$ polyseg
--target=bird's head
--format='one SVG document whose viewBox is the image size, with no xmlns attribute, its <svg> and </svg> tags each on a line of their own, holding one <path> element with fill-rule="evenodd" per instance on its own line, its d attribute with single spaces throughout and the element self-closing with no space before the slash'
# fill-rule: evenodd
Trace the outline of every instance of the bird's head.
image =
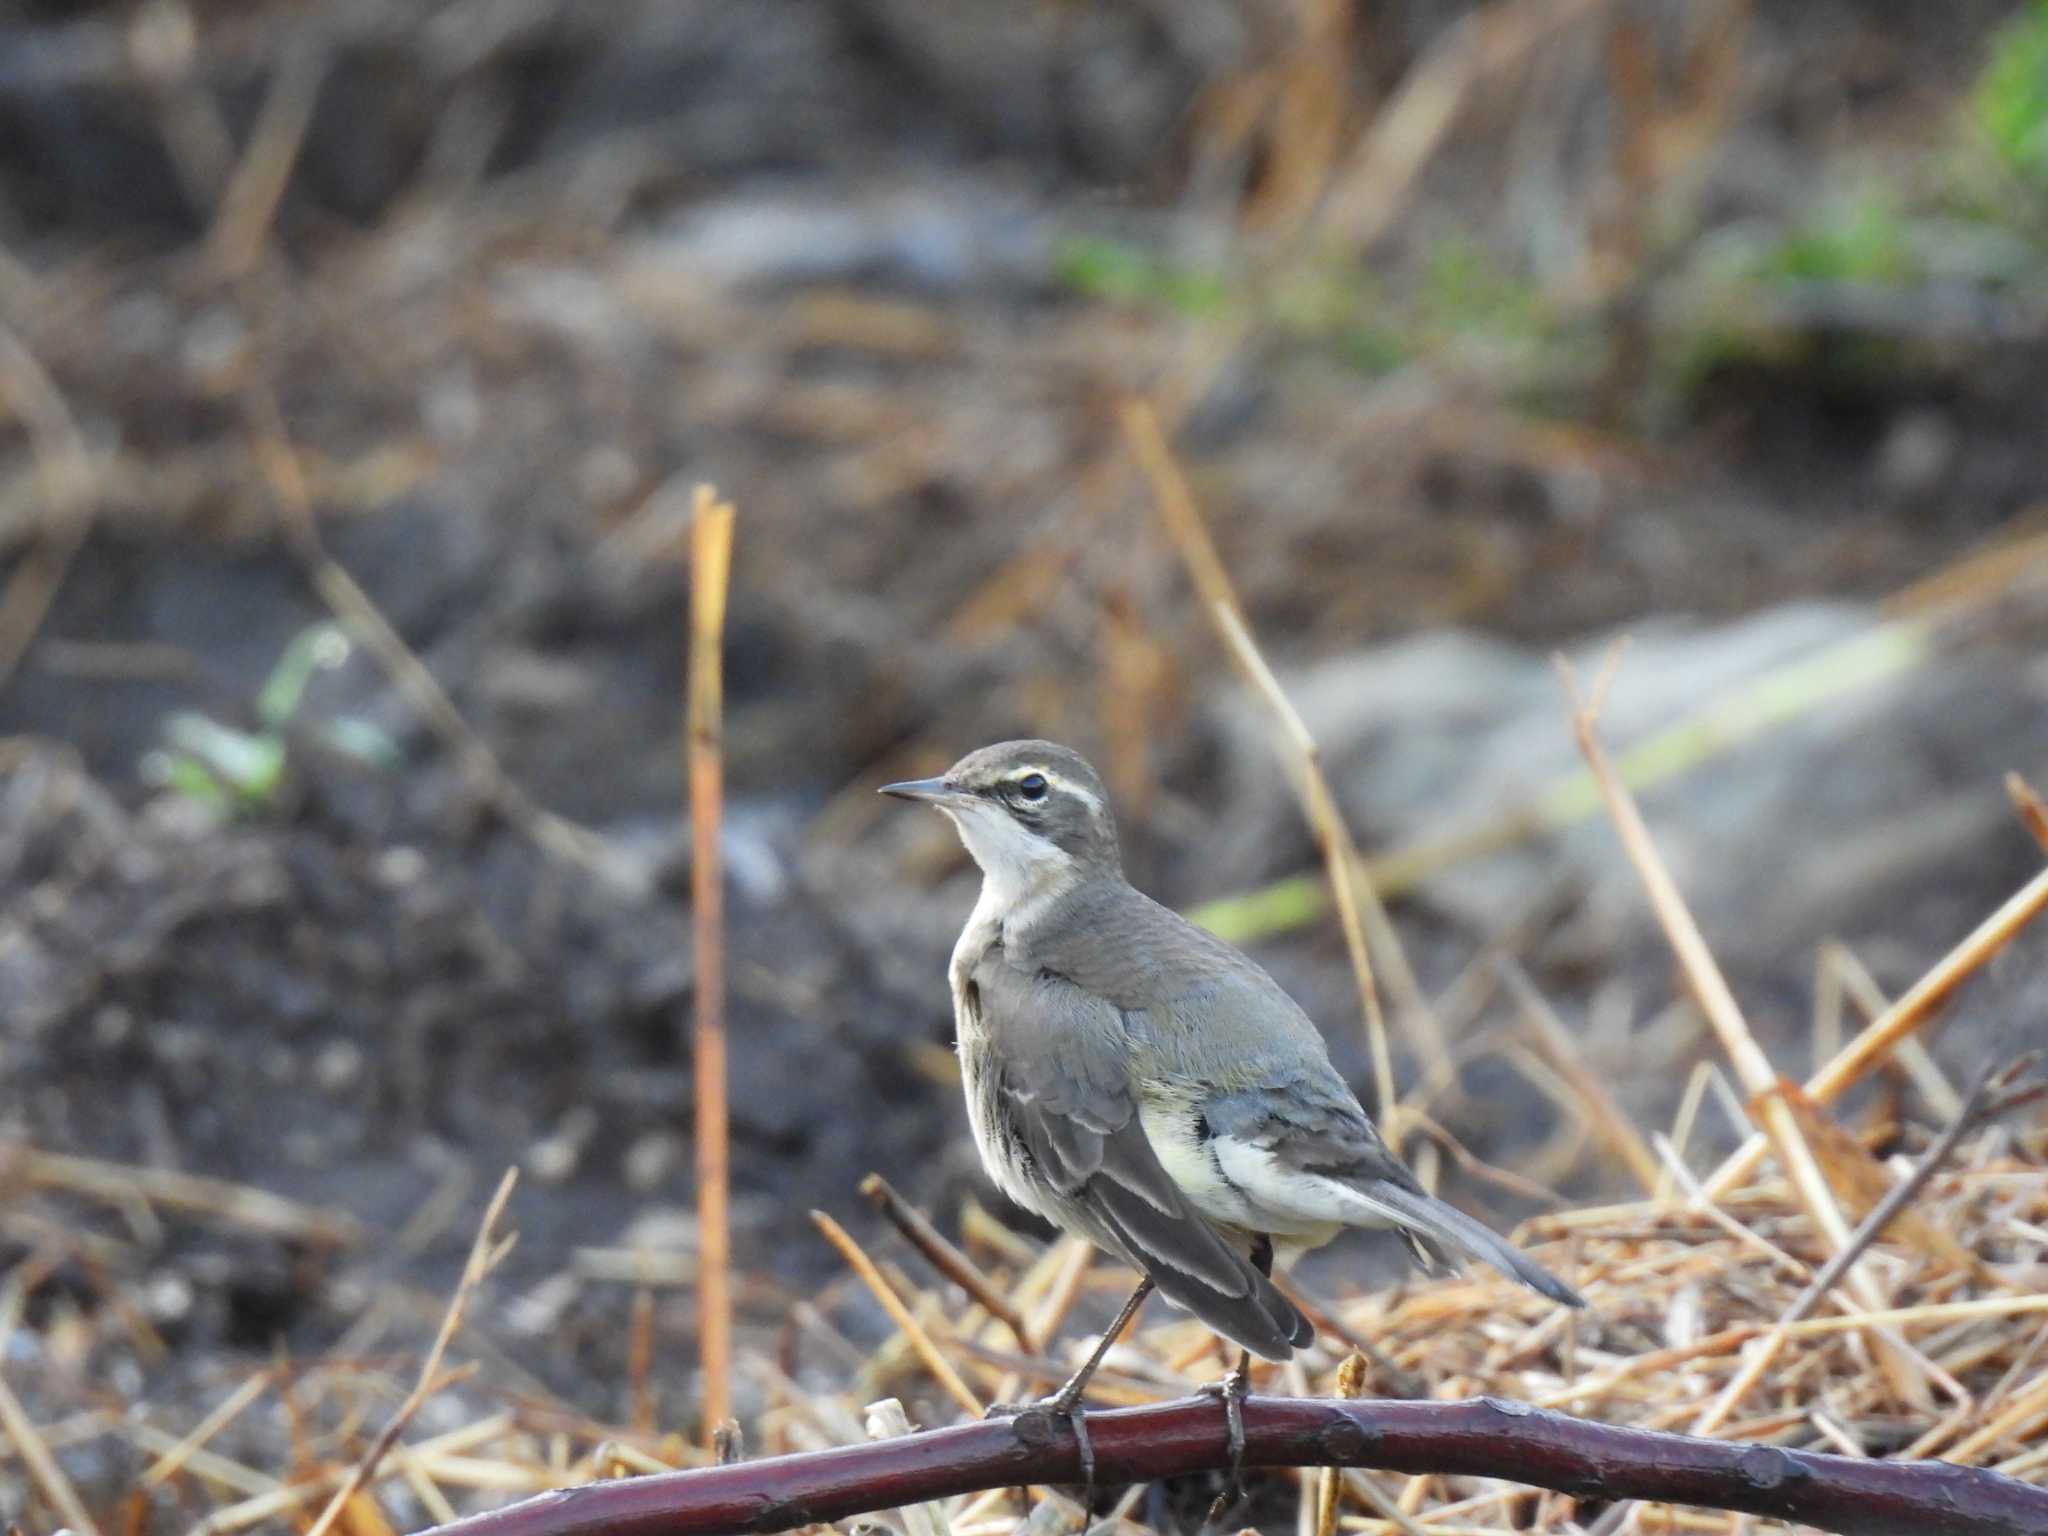
<svg viewBox="0 0 2048 1536">
<path fill-rule="evenodd" d="M 952 818 L 965 845 L 994 889 L 1012 899 L 1094 875 L 1122 873 L 1116 828 L 1101 779 L 1086 759 L 1069 749 L 1040 739 L 997 743 L 970 753 L 939 777 L 884 785 L 879 792 L 932 805 Z"/>
</svg>

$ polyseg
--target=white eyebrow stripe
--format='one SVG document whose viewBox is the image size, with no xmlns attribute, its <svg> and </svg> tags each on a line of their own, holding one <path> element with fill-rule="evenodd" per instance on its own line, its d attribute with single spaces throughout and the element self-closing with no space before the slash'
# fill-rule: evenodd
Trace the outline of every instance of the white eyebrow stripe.
<svg viewBox="0 0 2048 1536">
<path fill-rule="evenodd" d="M 1017 783 L 1033 774 L 1037 774 L 1045 779 L 1049 786 L 1053 786 L 1072 794 L 1084 801 L 1091 809 L 1098 810 L 1102 808 L 1099 798 L 1083 786 L 1047 769 L 1035 767 L 1029 767 L 1008 776 L 1006 782 Z"/>
</svg>

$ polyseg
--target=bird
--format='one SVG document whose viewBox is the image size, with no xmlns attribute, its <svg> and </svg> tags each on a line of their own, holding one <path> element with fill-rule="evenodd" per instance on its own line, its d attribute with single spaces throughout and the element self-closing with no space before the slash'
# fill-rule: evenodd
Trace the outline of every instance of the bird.
<svg viewBox="0 0 2048 1536">
<path fill-rule="evenodd" d="M 1093 1472 L 1080 1398 L 1103 1357 L 1154 1289 L 1241 1349 L 1236 1368 L 1207 1390 L 1224 1401 L 1234 1470 L 1241 1466 L 1250 1355 L 1283 1362 L 1315 1337 L 1310 1319 L 1271 1280 L 1272 1269 L 1352 1228 L 1393 1228 L 1427 1268 L 1477 1258 L 1559 1304 L 1585 1306 L 1575 1291 L 1473 1217 L 1430 1195 L 1384 1142 L 1308 1015 L 1263 968 L 1236 948 L 1134 888 L 1125 877 L 1118 831 L 1102 778 L 1079 753 L 1051 741 L 1007 740 L 969 753 L 938 777 L 884 784 L 879 792 L 944 812 L 982 873 L 981 893 L 951 954 L 949 975 L 968 1118 L 984 1170 L 1011 1200 L 1129 1265 L 1143 1278 L 1080 1371 L 1038 1405 L 1073 1424 L 1084 1471 Z"/>
</svg>

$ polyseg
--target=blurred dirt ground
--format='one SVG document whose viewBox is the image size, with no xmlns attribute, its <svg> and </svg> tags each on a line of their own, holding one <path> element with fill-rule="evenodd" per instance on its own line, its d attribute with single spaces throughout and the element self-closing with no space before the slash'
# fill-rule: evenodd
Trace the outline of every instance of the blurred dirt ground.
<svg viewBox="0 0 2048 1536">
<path fill-rule="evenodd" d="M 795 1296 L 846 1300 L 806 1210 L 855 1211 L 858 1178 L 878 1168 L 949 1224 L 974 1182 L 948 1067 L 943 961 L 973 885 L 943 827 L 885 812 L 868 788 L 1008 733 L 1068 739 L 1110 771 L 1141 884 L 1181 906 L 1230 898 L 1315 867 L 1262 719 L 1230 679 L 1118 427 L 1127 397 L 1156 402 L 1266 648 L 1299 698 L 1367 849 L 1398 849 L 1510 813 L 1574 771 L 1550 649 L 1594 671 L 1611 632 L 1636 631 L 1609 722 L 1619 748 L 1878 636 L 1890 658 L 1647 798 L 1782 1070 L 1797 1076 L 1839 1025 L 1814 1021 L 1818 946 L 1845 941 L 1850 1001 L 1907 984 L 2040 866 L 1999 779 L 2048 780 L 2041 641 L 2048 203 L 1970 222 L 1949 203 L 1966 104 L 2016 7 L 1745 3 L 911 5 L 897 2 L 150 4 L 28 7 L 0 21 L 0 733 L 0 1132 L 17 1148 L 0 1241 L 42 1417 L 110 1391 L 177 1417 L 273 1350 L 396 1349 L 430 1328 L 497 1170 L 524 1164 L 503 1313 L 472 1321 L 543 1388 L 595 1415 L 621 1414 L 628 1288 L 604 1256 L 641 1244 L 689 1257 L 688 862 L 679 795 L 686 540 L 692 488 L 711 481 L 740 506 L 727 670 L 736 1177 L 748 1336 L 772 1344 Z M 1711 1051 L 1598 821 L 1489 860 L 1426 861 L 1394 905 L 1424 990 L 1457 1018 L 1460 1075 L 1431 1111 L 1472 1152 L 1579 1195 L 1622 1182 L 1531 1061 L 1523 1009 L 1479 962 L 1515 953 L 1631 1107 L 1658 1124 Z M 2041 1033 L 2048 974 L 2036 942 L 1969 992 L 1934 1055 L 1951 1079 Z M 226 1178 L 353 1218 L 255 1220 L 207 1196 L 138 1215 L 53 1153 Z M 1349 973 L 1329 923 L 1256 920 L 1261 950 L 1362 1075 Z M 1901 230 L 1880 283 L 1811 223 L 1878 177 Z M 659 1418 L 689 1421 L 693 1324 L 686 1288 L 661 1289 Z M 125 1488 L 145 1457 L 132 1439 L 65 1451 L 81 1486 Z M 1444 1159 L 1452 1192 L 1505 1218 L 1529 1201 Z M 1885 1090 L 1926 1119 L 1939 1076 Z M 375 614 L 432 681 L 379 653 Z"/>
</svg>

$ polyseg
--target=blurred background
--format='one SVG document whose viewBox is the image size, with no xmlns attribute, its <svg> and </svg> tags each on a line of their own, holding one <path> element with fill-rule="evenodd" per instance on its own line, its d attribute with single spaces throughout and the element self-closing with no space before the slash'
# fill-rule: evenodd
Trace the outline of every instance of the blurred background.
<svg viewBox="0 0 2048 1536">
<path fill-rule="evenodd" d="M 1591 675 L 1625 632 L 1602 726 L 1775 1065 L 1798 1077 L 2040 868 L 2005 775 L 2048 781 L 2048 4 L 1819 0 L 1023 0 L 153 1 L 12 5 L 0 19 L 0 1091 L 0 1238 L 16 1385 L 51 1420 L 115 1390 L 179 1415 L 275 1352 L 399 1349 L 431 1329 L 497 1172 L 522 1167 L 501 1308 L 474 1322 L 539 1394 L 617 1416 L 635 1282 L 646 1289 L 659 1423 L 692 1417 L 689 861 L 681 751 L 692 491 L 710 482 L 739 507 L 726 676 L 732 1102 L 741 1337 L 801 1376 L 842 1368 L 791 1341 L 796 1298 L 857 1340 L 886 1332 L 806 1218 L 813 1205 L 876 1234 L 856 1184 L 877 1169 L 953 1231 L 969 1201 L 1031 1231 L 977 1176 L 958 1099 L 943 965 L 976 883 L 947 826 L 871 792 L 1011 734 L 1055 736 L 1103 766 L 1139 885 L 1246 943 L 1312 1011 L 1370 1103 L 1357 996 L 1268 710 L 1238 682 L 1157 512 L 1123 407 L 1147 401 L 1386 894 L 1398 934 L 1396 1072 L 1433 1121 L 1407 1148 L 1452 1197 L 1496 1220 L 1636 1187 L 1572 1086 L 1596 1078 L 1641 1126 L 1668 1127 L 1692 1085 L 1697 1153 L 1729 1144 L 1739 1111 L 1581 769 L 1551 653 Z M 1932 1120 L 1982 1062 L 2047 1036 L 2048 962 L 2016 945 L 1863 1109 Z M 64 1453 L 81 1484 L 120 1487 L 146 1450 L 104 1439 Z M 1309 1275 L 1336 1289 L 1391 1272 L 1371 1249 L 1339 1249 Z M 183 1173 L 285 1197 L 259 1210 Z"/>
</svg>

